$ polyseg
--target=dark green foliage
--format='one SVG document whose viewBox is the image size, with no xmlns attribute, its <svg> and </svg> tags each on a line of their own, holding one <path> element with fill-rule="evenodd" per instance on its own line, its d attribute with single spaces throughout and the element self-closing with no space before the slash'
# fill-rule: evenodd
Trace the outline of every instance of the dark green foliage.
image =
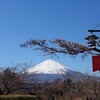
<svg viewBox="0 0 100 100">
<path fill-rule="evenodd" d="M 4 96 L 0 96 L 0 100 L 37 100 L 37 97 L 36 96 L 24 95 L 2 95 Z"/>
</svg>

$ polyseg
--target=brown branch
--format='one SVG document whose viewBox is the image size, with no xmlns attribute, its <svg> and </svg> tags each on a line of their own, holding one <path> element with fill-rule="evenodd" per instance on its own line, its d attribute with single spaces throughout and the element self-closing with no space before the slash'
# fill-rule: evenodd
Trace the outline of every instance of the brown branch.
<svg viewBox="0 0 100 100">
<path fill-rule="evenodd" d="M 53 54 L 54 55 L 58 53 L 65 54 L 76 55 L 80 53 L 83 53 L 83 55 L 86 51 L 88 54 L 91 50 L 87 47 L 83 45 L 77 43 L 71 42 L 65 41 L 67 40 L 60 39 L 56 39 L 52 41 L 40 40 L 32 40 L 32 39 L 28 41 L 23 44 L 19 45 L 22 47 L 27 47 L 25 48 L 29 47 L 32 48 L 33 46 L 33 50 L 40 50 L 44 52 L 46 54 Z"/>
</svg>

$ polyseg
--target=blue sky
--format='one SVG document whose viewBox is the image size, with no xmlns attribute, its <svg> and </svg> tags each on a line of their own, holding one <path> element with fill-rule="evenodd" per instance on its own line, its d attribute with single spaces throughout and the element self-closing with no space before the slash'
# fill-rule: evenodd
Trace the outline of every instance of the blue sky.
<svg viewBox="0 0 100 100">
<path fill-rule="evenodd" d="M 51 56 L 42 56 L 44 55 L 40 52 L 32 51 L 32 49 L 27 49 L 23 48 L 23 49 L 20 48 L 20 44 L 30 39 L 43 39 L 52 40 L 56 38 L 61 38 L 66 40 L 75 42 L 80 43 L 84 45 L 88 45 L 87 44 L 84 38 L 89 35 L 88 30 L 93 28 L 98 24 L 100 23 L 100 13 L 99 15 L 100 9 L 100 0 L 0 0 L 0 65 L 1 67 L 6 66 L 10 64 L 10 61 L 13 61 L 17 63 L 21 63 L 33 61 L 33 66 L 45 60 L 49 59 L 53 59 L 58 61 L 69 68 L 73 70 L 74 70 L 86 73 L 92 73 L 92 63 L 91 56 L 86 57 L 83 61 L 81 58 L 81 55 L 77 56 L 73 59 L 68 55 L 59 56 L 59 59 L 55 57 L 51 58 Z M 97 35 L 99 35 L 98 32 Z"/>
</svg>

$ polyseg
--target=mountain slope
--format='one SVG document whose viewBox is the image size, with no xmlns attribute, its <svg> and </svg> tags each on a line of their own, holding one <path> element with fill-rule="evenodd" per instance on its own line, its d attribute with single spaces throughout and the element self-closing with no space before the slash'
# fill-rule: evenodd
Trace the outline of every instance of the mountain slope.
<svg viewBox="0 0 100 100">
<path fill-rule="evenodd" d="M 44 82 L 45 80 L 50 81 L 52 81 L 58 79 L 58 78 L 61 79 L 73 78 L 74 80 L 78 80 L 78 81 L 83 79 L 81 78 L 86 78 L 87 75 L 85 75 L 81 73 L 73 71 L 64 66 L 58 62 L 57 62 L 53 60 L 47 60 L 35 66 L 30 68 L 27 70 L 29 78 L 33 80 L 35 79 L 36 80 L 40 82 Z M 34 77 L 34 73 L 36 76 L 37 77 Z"/>
<path fill-rule="evenodd" d="M 28 71 L 29 74 L 35 73 L 38 74 L 64 74 L 69 71 L 68 70 L 65 66 L 64 66 L 58 62 L 57 62 L 53 60 L 47 60 L 39 64 L 34 67 L 29 68 Z"/>
</svg>

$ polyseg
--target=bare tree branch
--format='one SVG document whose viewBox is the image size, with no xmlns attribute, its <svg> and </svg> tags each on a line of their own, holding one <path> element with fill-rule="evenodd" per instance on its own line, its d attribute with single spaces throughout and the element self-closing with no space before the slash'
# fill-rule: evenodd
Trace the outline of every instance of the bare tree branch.
<svg viewBox="0 0 100 100">
<path fill-rule="evenodd" d="M 44 54 L 47 54 L 56 55 L 57 53 L 64 54 L 76 55 L 80 53 L 85 54 L 86 54 L 90 53 L 92 49 L 90 49 L 87 47 L 83 45 L 77 43 L 71 42 L 61 39 L 56 39 L 52 41 L 42 40 L 34 40 L 32 39 L 20 45 L 22 47 L 28 48 L 29 47 L 33 49 L 34 50 L 38 50 L 43 51 Z"/>
</svg>

